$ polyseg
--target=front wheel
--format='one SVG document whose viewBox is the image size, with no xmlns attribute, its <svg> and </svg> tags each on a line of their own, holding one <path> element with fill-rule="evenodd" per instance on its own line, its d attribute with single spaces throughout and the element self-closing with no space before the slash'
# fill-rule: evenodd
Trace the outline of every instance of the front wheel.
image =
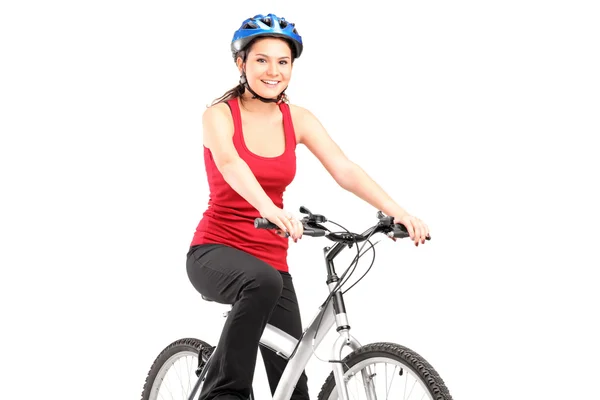
<svg viewBox="0 0 600 400">
<path fill-rule="evenodd" d="M 142 393 L 142 400 L 172 399 L 177 400 L 188 400 L 198 380 L 204 378 L 203 369 L 215 348 L 200 340 L 191 338 L 177 340 L 165 348 L 156 358 L 147 376 Z"/>
<path fill-rule="evenodd" d="M 364 346 L 345 357 L 343 361 L 344 376 L 350 400 L 427 399 L 434 400 L 452 400 L 450 393 L 440 376 L 427 361 L 413 351 L 401 345 L 390 343 L 375 343 Z M 318 396 L 318 400 L 337 400 L 336 383 L 332 372 L 324 384 Z"/>
</svg>

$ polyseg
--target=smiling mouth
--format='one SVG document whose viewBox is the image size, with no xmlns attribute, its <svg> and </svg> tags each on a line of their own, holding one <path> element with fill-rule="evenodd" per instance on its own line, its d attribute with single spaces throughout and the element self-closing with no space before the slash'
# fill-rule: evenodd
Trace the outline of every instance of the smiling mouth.
<svg viewBox="0 0 600 400">
<path fill-rule="evenodd" d="M 264 83 L 269 86 L 276 86 L 279 82 L 280 81 L 270 80 L 260 80 Z"/>
</svg>

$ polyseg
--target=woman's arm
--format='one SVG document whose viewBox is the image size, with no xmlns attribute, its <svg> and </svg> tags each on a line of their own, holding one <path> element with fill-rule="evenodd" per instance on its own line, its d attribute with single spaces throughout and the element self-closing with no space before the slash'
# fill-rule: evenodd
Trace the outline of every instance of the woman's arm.
<svg viewBox="0 0 600 400">
<path fill-rule="evenodd" d="M 333 140 L 316 117 L 306 109 L 292 105 L 292 114 L 294 118 L 294 125 L 299 142 L 303 144 L 316 156 L 338 184 L 342 187 L 388 215 L 394 216 L 395 221 L 405 225 L 416 245 L 425 242 L 425 238 L 429 233 L 428 227 L 421 221 L 412 216 L 392 199 L 362 168 L 350 160 Z"/>
<path fill-rule="evenodd" d="M 294 240 L 302 235 L 301 228 L 291 222 L 287 217 L 286 213 L 275 205 L 263 189 L 247 164 L 238 154 L 232 140 L 234 128 L 227 104 L 222 103 L 209 108 L 204 112 L 202 121 L 203 125 L 203 144 L 210 150 L 216 166 L 227 183 L 241 196 L 259 211 L 260 215 L 280 227 L 283 231 L 288 232 Z"/>
</svg>

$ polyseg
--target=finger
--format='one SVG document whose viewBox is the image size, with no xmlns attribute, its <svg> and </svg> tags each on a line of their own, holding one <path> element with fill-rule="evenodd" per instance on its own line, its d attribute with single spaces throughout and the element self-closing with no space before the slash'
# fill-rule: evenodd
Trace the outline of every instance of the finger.
<svg viewBox="0 0 600 400">
<path fill-rule="evenodd" d="M 291 237 L 294 237 L 295 233 L 295 231 L 294 227 L 292 223 L 289 219 L 284 216 L 284 217 L 281 218 L 282 221 L 285 226 Z"/>
<path fill-rule="evenodd" d="M 286 238 L 290 235 L 288 233 L 284 232 L 280 229 L 277 229 L 276 232 L 277 235 L 284 238 Z"/>
<path fill-rule="evenodd" d="M 420 221 L 422 235 L 421 237 L 422 241 L 421 239 L 422 244 L 424 244 L 427 236 L 427 228 L 424 222 L 422 221 Z"/>
<path fill-rule="evenodd" d="M 303 225 L 301 221 L 297 220 L 295 220 L 297 227 L 297 234 L 298 238 L 302 238 L 303 232 Z"/>
<path fill-rule="evenodd" d="M 299 232 L 297 222 L 293 217 L 292 217 L 288 219 L 288 221 L 291 227 L 292 237 L 295 240 L 297 240 L 299 236 Z"/>
<path fill-rule="evenodd" d="M 419 243 L 424 237 L 424 231 L 422 223 L 419 219 L 415 219 L 414 221 L 415 227 L 416 236 L 415 238 Z"/>
<path fill-rule="evenodd" d="M 278 226 L 281 231 L 286 234 L 289 234 L 289 230 L 284 223 L 281 218 L 275 216 L 273 223 Z"/>
<path fill-rule="evenodd" d="M 416 245 L 417 247 L 421 239 L 421 227 L 418 219 L 414 218 L 411 221 L 414 231 L 414 237 L 413 239 Z"/>
<path fill-rule="evenodd" d="M 413 241 L 415 238 L 415 233 L 414 228 L 413 228 L 411 219 L 409 219 L 407 223 L 403 223 L 405 226 L 409 234 L 409 236 Z"/>
<path fill-rule="evenodd" d="M 294 219 L 293 221 L 295 226 L 295 232 L 296 236 L 294 242 L 298 243 L 296 242 L 302 237 L 303 229 L 302 223 L 299 221 Z"/>
<path fill-rule="evenodd" d="M 429 235 L 428 226 L 424 223 L 422 221 L 423 231 L 422 244 L 425 244 L 426 240 L 426 239 Z"/>
<path fill-rule="evenodd" d="M 293 221 L 294 223 L 296 236 L 298 240 L 299 239 L 302 237 L 303 230 L 303 226 L 300 220 L 294 219 Z"/>
<path fill-rule="evenodd" d="M 418 222 L 419 226 L 420 234 L 419 242 L 424 243 L 426 235 L 426 230 L 424 224 L 420 219 Z"/>
</svg>

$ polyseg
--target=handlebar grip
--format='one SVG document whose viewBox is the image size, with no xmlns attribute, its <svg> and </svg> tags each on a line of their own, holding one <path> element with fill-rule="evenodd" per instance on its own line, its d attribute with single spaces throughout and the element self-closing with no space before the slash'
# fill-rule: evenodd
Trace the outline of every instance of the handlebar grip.
<svg viewBox="0 0 600 400">
<path fill-rule="evenodd" d="M 279 229 L 279 227 L 271 222 L 265 218 L 256 218 L 254 222 L 255 228 L 260 229 Z M 317 237 L 321 237 L 326 235 L 327 233 L 325 230 L 307 227 L 305 225 L 303 232 L 304 235 L 308 236 Z"/>
<path fill-rule="evenodd" d="M 410 237 L 410 235 L 404 225 L 397 223 L 393 225 L 393 231 L 389 232 L 388 235 L 389 237 L 398 238 L 403 238 Z"/>
<path fill-rule="evenodd" d="M 410 237 L 410 235 L 404 225 L 397 223 L 393 225 L 393 231 L 389 232 L 387 236 L 394 238 L 405 238 Z M 427 235 L 426 240 L 431 240 L 431 237 Z"/>
<path fill-rule="evenodd" d="M 254 222 L 254 227 L 258 229 L 278 229 L 278 226 L 270 222 L 268 219 L 264 218 L 256 218 Z"/>
</svg>

